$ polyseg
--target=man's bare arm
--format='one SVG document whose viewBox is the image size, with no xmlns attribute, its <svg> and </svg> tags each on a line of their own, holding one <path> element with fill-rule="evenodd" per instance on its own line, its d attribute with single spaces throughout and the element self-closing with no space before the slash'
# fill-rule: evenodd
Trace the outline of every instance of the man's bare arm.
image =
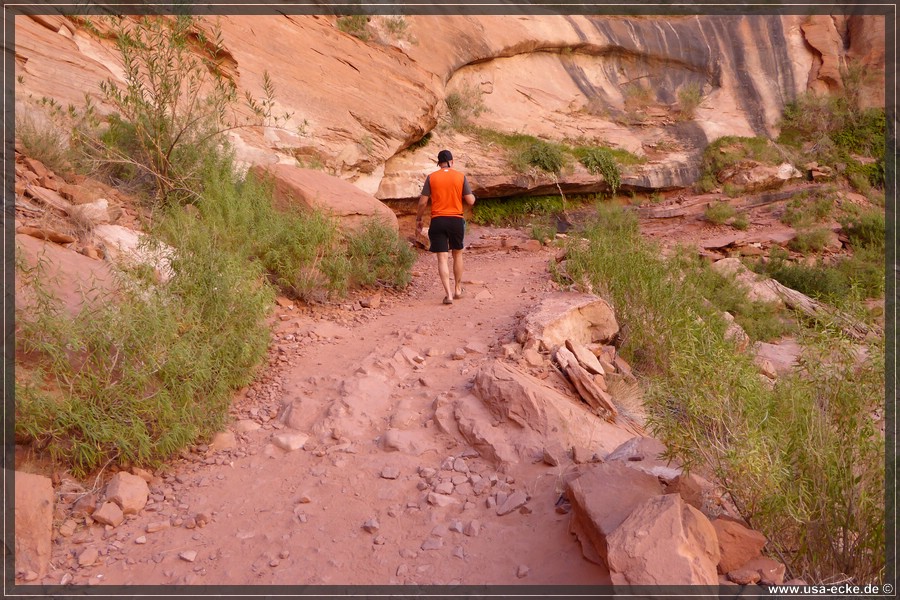
<svg viewBox="0 0 900 600">
<path fill-rule="evenodd" d="M 475 196 L 472 194 L 468 194 L 463 196 L 463 199 L 469 206 L 473 206 L 476 200 Z"/>
<path fill-rule="evenodd" d="M 421 195 L 418 202 L 416 220 L 416 233 L 419 233 L 423 227 L 423 223 L 424 213 L 428 203 L 429 196 Z"/>
</svg>

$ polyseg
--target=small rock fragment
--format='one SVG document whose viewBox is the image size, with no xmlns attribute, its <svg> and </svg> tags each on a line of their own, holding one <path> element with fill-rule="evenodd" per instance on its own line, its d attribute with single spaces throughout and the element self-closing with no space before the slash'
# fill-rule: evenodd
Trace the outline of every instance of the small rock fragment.
<svg viewBox="0 0 900 600">
<path fill-rule="evenodd" d="M 466 536 L 473 537 L 478 537 L 481 527 L 480 521 L 476 520 L 471 520 L 465 527 L 463 532 Z"/>
<path fill-rule="evenodd" d="M 443 545 L 443 540 L 439 538 L 430 537 L 424 541 L 421 546 L 421 550 L 435 550 L 441 548 Z"/>
<path fill-rule="evenodd" d="M 528 498 L 527 494 L 523 491 L 519 490 L 510 495 L 502 505 L 498 503 L 497 514 L 501 516 L 509 513 L 517 509 L 522 506 L 527 502 Z"/>
<path fill-rule="evenodd" d="M 522 564 L 518 566 L 517 571 L 517 576 L 518 578 L 522 578 L 526 577 L 529 573 L 530 571 L 529 567 L 523 564 Z"/>
<path fill-rule="evenodd" d="M 187 550 L 189 551 L 184 551 L 179 554 L 180 558 L 188 562 L 195 562 L 198 552 L 193 550 Z"/>
<path fill-rule="evenodd" d="M 87 548 L 79 554 L 78 559 L 78 564 L 83 567 L 92 565 L 96 562 L 99 557 L 99 552 L 94 548 Z"/>
<path fill-rule="evenodd" d="M 374 533 L 378 531 L 380 527 L 379 521 L 375 518 L 373 518 L 368 520 L 363 524 L 363 528 L 366 532 L 370 533 Z"/>
<path fill-rule="evenodd" d="M 385 467 L 381 473 L 381 477 L 385 479 L 391 479 L 391 480 L 399 478 L 400 472 L 398 468 L 392 467 Z"/>
</svg>

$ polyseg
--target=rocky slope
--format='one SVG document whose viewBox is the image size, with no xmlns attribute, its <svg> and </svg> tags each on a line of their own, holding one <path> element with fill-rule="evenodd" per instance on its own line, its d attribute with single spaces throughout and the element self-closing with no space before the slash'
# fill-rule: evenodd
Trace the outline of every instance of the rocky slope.
<svg viewBox="0 0 900 600">
<path fill-rule="evenodd" d="M 440 147 L 451 147 L 481 198 L 556 189 L 547 177 L 514 173 L 493 144 L 483 144 L 447 126 L 446 98 L 453 92 L 471 95 L 487 109 L 472 121 L 480 126 L 508 133 L 524 132 L 551 140 L 574 139 L 622 148 L 649 160 L 622 179 L 626 189 L 668 189 L 689 185 L 695 179 L 697 154 L 710 141 L 724 135 L 773 135 L 784 104 L 804 91 L 840 88 L 840 67 L 849 59 L 860 61 L 874 77 L 864 96 L 867 104 L 883 105 L 884 55 L 884 18 L 875 16 L 724 16 L 642 17 L 550 15 L 370 17 L 363 39 L 339 30 L 337 16 L 282 15 L 224 16 L 203 20 L 202 28 L 220 24 L 226 51 L 221 65 L 242 91 L 260 95 L 264 70 L 270 72 L 277 91 L 277 109 L 294 113 L 292 126 L 306 125 L 302 134 L 283 131 L 240 132 L 233 139 L 246 162 L 318 165 L 383 200 L 414 198 Z M 122 77 L 110 40 L 96 40 L 75 20 L 58 16 L 24 16 L 16 19 L 15 42 L 17 111 L 32 111 L 36 100 L 47 96 L 65 105 L 83 103 L 84 93 L 100 101 L 98 83 Z M 590 192 L 606 186 L 579 166 L 561 178 L 565 190 Z M 691 118 L 679 118 L 678 93 L 693 85 L 703 96 Z M 434 135 L 423 148 L 404 151 L 429 132 Z"/>
</svg>

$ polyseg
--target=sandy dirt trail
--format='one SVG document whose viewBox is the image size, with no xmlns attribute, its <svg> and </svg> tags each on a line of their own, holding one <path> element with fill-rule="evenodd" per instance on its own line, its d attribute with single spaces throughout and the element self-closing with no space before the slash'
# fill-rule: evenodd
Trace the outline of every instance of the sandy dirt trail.
<svg viewBox="0 0 900 600">
<path fill-rule="evenodd" d="M 155 475 L 148 507 L 116 528 L 80 527 L 74 536 L 56 541 L 51 570 L 42 583 L 159 585 L 520 584 L 600 584 L 608 582 L 606 570 L 584 559 L 578 542 L 568 530 L 570 516 L 554 510 L 562 488 L 560 468 L 541 463 L 511 465 L 502 472 L 477 454 L 461 437 L 443 432 L 434 419 L 435 399 L 468 395 L 478 366 L 501 355 L 501 343 L 515 328 L 520 315 L 554 290 L 547 269 L 553 252 L 512 249 L 501 240 L 507 235 L 524 243 L 521 232 L 470 228 L 466 256 L 466 296 L 445 307 L 433 256 L 420 252 L 411 287 L 402 293 L 382 295 L 378 308 L 359 308 L 358 302 L 316 310 L 278 306 L 271 364 L 248 393 L 239 395 L 232 410 L 235 422 L 253 421 L 261 428 L 236 434 L 234 447 L 220 450 L 200 446 Z M 420 472 L 424 469 L 441 470 L 448 458 L 462 458 L 469 473 L 453 472 L 465 491 L 448 507 L 430 505 Z M 525 490 L 530 497 L 525 509 L 500 516 L 485 503 L 489 493 L 464 495 L 472 475 L 508 490 Z M 311 438 L 304 448 L 286 452 L 273 444 L 273 436 L 300 431 Z M 78 567 L 78 556 L 89 547 L 100 553 L 94 565 Z M 384 447 L 386 430 L 400 431 L 399 451 Z"/>
</svg>

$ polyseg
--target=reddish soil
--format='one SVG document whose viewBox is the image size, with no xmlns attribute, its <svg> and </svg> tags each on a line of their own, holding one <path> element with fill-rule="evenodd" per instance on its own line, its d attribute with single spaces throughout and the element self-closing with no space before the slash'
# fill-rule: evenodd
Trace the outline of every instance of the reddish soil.
<svg viewBox="0 0 900 600">
<path fill-rule="evenodd" d="M 570 516 L 554 510 L 561 491 L 561 468 L 540 464 L 507 465 L 504 473 L 477 456 L 464 457 L 471 472 L 530 495 L 526 509 L 501 516 L 485 505 L 487 494 L 470 496 L 471 503 L 440 508 L 426 503 L 426 492 L 417 488 L 420 468 L 440 469 L 444 460 L 472 450 L 462 439 L 444 433 L 434 424 L 432 403 L 439 396 L 457 397 L 468 393 L 477 366 L 499 353 L 501 341 L 508 341 L 520 315 L 553 289 L 546 267 L 553 255 L 549 250 L 527 251 L 502 247 L 504 237 L 524 242 L 523 233 L 469 227 L 464 297 L 445 307 L 433 257 L 421 251 L 411 287 L 403 293 L 384 293 L 379 308 L 360 308 L 357 297 L 340 306 L 278 307 L 270 365 L 253 386 L 235 398 L 234 420 L 251 419 L 262 425 L 259 430 L 237 434 L 235 448 L 216 451 L 202 445 L 154 475 L 149 506 L 116 528 L 79 524 L 73 537 L 56 534 L 50 572 L 40 583 L 107 584 L 289 585 L 328 584 L 606 584 L 606 570 L 584 559 L 578 542 L 568 530 Z M 333 419 L 344 432 L 337 438 L 289 452 L 273 447 L 271 437 L 288 430 L 277 417 L 284 403 L 294 400 L 294 410 L 308 411 L 311 420 L 328 412 L 342 394 L 342 383 L 362 366 L 387 361 L 403 346 L 416 350 L 424 362 L 387 378 L 390 392 Z M 385 451 L 380 438 L 391 425 L 413 434 L 415 451 Z M 101 553 L 94 565 L 78 567 L 78 556 L 89 547 Z M 478 520 L 478 536 L 450 530 L 458 520 L 463 528 Z M 488 348 L 488 353 L 470 352 L 461 361 L 452 356 L 459 347 Z M 164 521 L 174 525 L 148 534 L 148 525 Z M 188 528 L 199 514 L 210 521 L 202 527 Z M 427 539 L 441 540 L 438 549 L 422 550 Z M 381 477 L 385 467 L 398 470 L 396 480 Z M 362 526 L 376 518 L 378 531 L 368 532 Z M 191 562 L 179 556 L 188 550 L 197 552 Z"/>
<path fill-rule="evenodd" d="M 116 528 L 78 523 L 73 536 L 58 535 L 67 504 L 59 503 L 50 572 L 40 583 L 157 585 L 518 584 L 608 584 L 606 569 L 586 560 L 569 528 L 570 516 L 555 510 L 562 488 L 562 468 L 539 463 L 496 466 L 477 456 L 461 437 L 444 432 L 434 418 L 435 399 L 468 395 L 476 368 L 503 353 L 500 345 L 510 341 L 520 316 L 557 288 L 546 270 L 554 251 L 515 248 L 526 240 L 524 231 L 469 227 L 464 297 L 445 307 L 434 258 L 420 250 L 412 285 L 404 292 L 361 293 L 338 305 L 299 306 L 282 299 L 273 316 L 274 336 L 269 363 L 252 386 L 235 397 L 233 422 L 254 421 L 260 429 L 236 433 L 233 448 L 196 447 L 153 475 L 150 503 Z M 447 459 L 463 457 L 470 474 L 493 481 L 494 489 L 525 490 L 531 499 L 524 508 L 502 516 L 485 502 L 488 495 L 471 493 L 447 508 L 429 505 L 421 469 L 440 470 Z M 693 216 L 643 221 L 644 233 L 668 246 L 681 242 L 696 244 L 734 229 L 709 225 Z M 293 431 L 286 423 L 311 436 L 303 448 L 288 452 L 273 445 L 274 435 Z M 751 213 L 749 234 L 777 224 L 769 206 Z M 383 436 L 390 427 L 404 432 L 407 446 L 400 452 L 386 449 Z M 73 500 L 84 487 L 63 482 L 57 498 Z M 79 557 L 88 548 L 100 553 L 94 564 L 79 567 Z M 374 390 L 346 384 L 348 380 L 376 383 Z M 147 532 L 161 521 L 170 524 L 160 531 Z M 401 218 L 401 231 L 412 226 Z"/>
</svg>

